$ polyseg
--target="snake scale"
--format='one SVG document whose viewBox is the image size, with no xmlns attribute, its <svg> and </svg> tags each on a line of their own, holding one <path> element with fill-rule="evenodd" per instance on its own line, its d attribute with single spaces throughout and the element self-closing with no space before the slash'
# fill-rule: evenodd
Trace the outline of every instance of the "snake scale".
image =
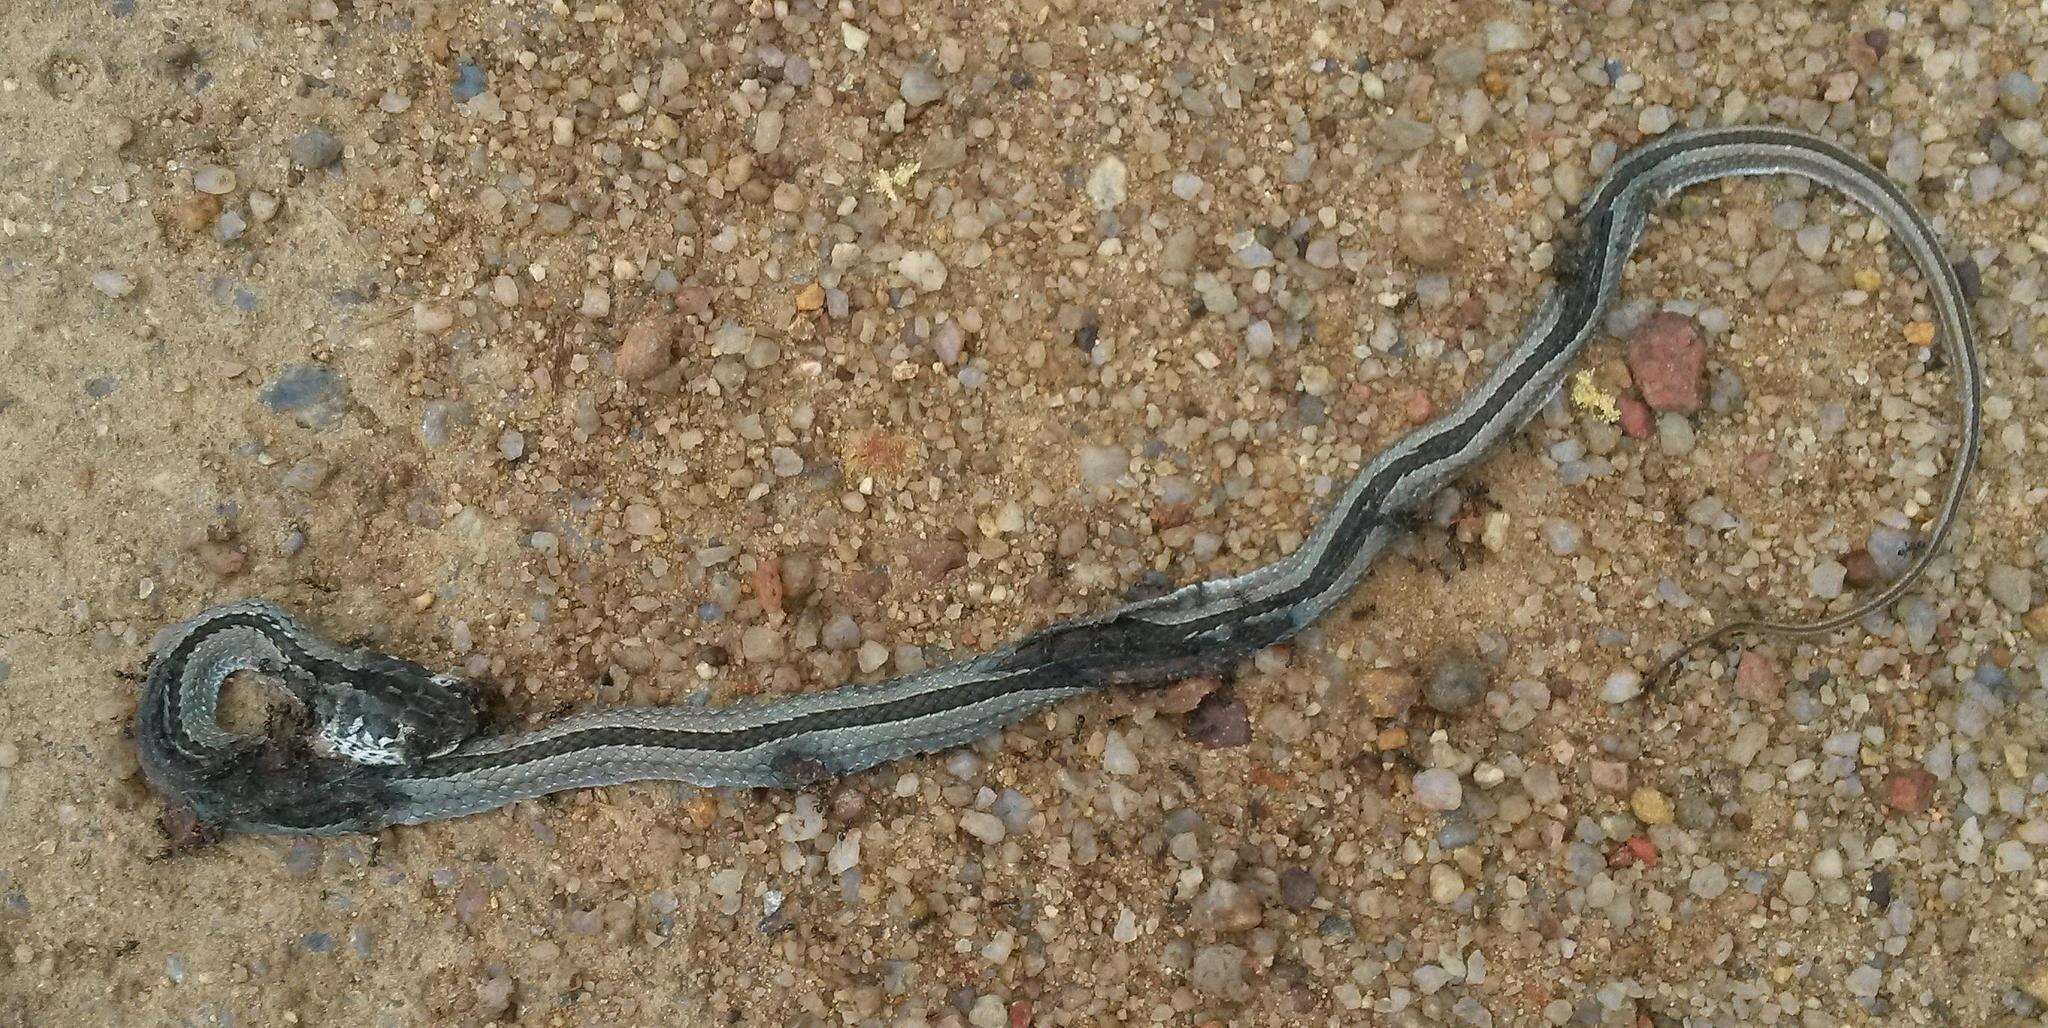
<svg viewBox="0 0 2048 1028">
<path fill-rule="evenodd" d="M 1732 622 L 1701 642 L 1742 630 L 1812 635 L 1843 627 L 1900 599 L 1934 560 L 1962 505 L 1979 444 L 1981 375 L 1966 294 L 1927 221 L 1904 192 L 1863 159 L 1834 143 L 1784 128 L 1752 126 L 1685 131 L 1663 136 L 1618 157 L 1576 211 L 1574 242 L 1554 260 L 1554 277 L 1506 354 L 1456 407 L 1400 438 L 1365 464 L 1298 548 L 1268 564 L 1036 631 L 1000 649 L 915 674 L 762 703 L 719 708 L 615 708 L 568 716 L 533 730 L 480 735 L 473 684 L 396 657 L 332 644 L 272 603 L 254 598 L 216 607 L 162 631 L 152 645 L 139 702 L 136 735 L 141 764 L 154 787 L 206 824 L 228 831 L 337 835 L 469 815 L 555 792 L 645 780 L 675 780 L 710 787 L 794 787 L 983 738 L 1043 708 L 1113 685 L 1152 685 L 1229 668 L 1247 655 L 1290 638 L 1340 604 L 1432 496 L 1518 431 L 1550 399 L 1598 326 L 1655 207 L 1689 185 L 1730 177 L 1788 174 L 1837 190 L 1879 218 L 1926 279 L 1941 347 L 1960 398 L 1961 422 L 1945 494 L 1908 569 L 1853 608 L 1815 622 Z M 311 722 L 310 737 L 295 745 L 229 732 L 216 720 L 219 693 L 228 677 L 245 670 L 279 679 Z"/>
</svg>

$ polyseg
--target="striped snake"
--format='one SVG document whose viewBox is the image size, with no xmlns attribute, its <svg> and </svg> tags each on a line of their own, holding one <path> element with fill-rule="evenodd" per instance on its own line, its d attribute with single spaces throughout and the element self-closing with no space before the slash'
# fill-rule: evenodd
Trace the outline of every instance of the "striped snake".
<svg viewBox="0 0 2048 1028">
<path fill-rule="evenodd" d="M 1747 621 L 1729 624 L 1693 646 L 1741 631 L 1814 635 L 1849 625 L 1897 600 L 1926 571 L 1956 519 L 1979 446 L 1980 371 L 1965 294 L 1926 220 L 1902 191 L 1869 163 L 1835 144 L 1779 127 L 1734 127 L 1669 134 L 1619 157 L 1578 209 L 1575 239 L 1511 350 L 1454 409 L 1407 434 L 1367 462 L 1299 548 L 1269 564 L 1037 631 L 1003 648 L 915 674 L 764 703 L 720 708 L 614 708 L 565 717 L 534 730 L 479 735 L 472 684 L 395 657 L 331 644 L 270 602 L 247 600 L 211 609 L 161 632 L 152 645 L 136 721 L 140 761 L 153 785 L 208 826 L 235 831 L 334 835 L 468 815 L 559 791 L 645 780 L 675 780 L 710 787 L 793 787 L 981 739 L 1049 706 L 1116 684 L 1150 685 L 1227 669 L 1248 654 L 1288 639 L 1339 605 L 1433 495 L 1519 430 L 1552 395 L 1601 320 L 1655 206 L 1687 186 L 1731 176 L 1797 175 L 1845 194 L 1885 223 L 1928 281 L 1938 332 L 1961 402 L 1960 443 L 1939 509 L 1907 570 L 1852 609 L 1813 622 Z M 247 669 L 276 677 L 304 710 L 312 737 L 288 743 L 231 733 L 216 721 L 219 692 L 228 676 Z"/>
</svg>

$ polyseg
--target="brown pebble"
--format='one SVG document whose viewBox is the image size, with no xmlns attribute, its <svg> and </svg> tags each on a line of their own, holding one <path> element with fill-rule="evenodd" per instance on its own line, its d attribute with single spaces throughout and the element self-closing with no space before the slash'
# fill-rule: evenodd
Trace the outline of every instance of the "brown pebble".
<svg viewBox="0 0 2048 1028">
<path fill-rule="evenodd" d="M 704 286 L 690 286 L 679 290 L 675 295 L 674 302 L 676 310 L 684 316 L 702 318 L 708 317 L 712 310 L 712 291 Z"/>
<path fill-rule="evenodd" d="M 673 362 L 671 339 L 674 327 L 665 319 L 658 317 L 644 317 L 632 325 L 626 332 L 614 355 L 615 366 L 618 373 L 629 382 L 643 382 L 668 369 Z"/>
<path fill-rule="evenodd" d="M 1702 379 L 1705 361 L 1705 341 L 1691 318 L 1674 312 L 1660 312 L 1647 319 L 1633 335 L 1627 346 L 1627 360 L 1631 375 L 1645 403 L 1658 412 L 1691 415 L 1702 407 Z"/>
<path fill-rule="evenodd" d="M 751 574 L 751 579 L 755 595 L 765 610 L 773 612 L 782 612 L 786 594 L 783 580 L 782 561 L 779 556 L 770 556 L 758 560 Z"/>
<path fill-rule="evenodd" d="M 1928 808 L 1936 781 L 1933 775 L 1923 768 L 1911 768 L 1891 773 L 1884 781 L 1882 795 L 1883 803 L 1888 810 L 1898 814 L 1915 815 L 1925 812 Z"/>
<path fill-rule="evenodd" d="M 1618 398 L 1619 420 L 1620 427 L 1627 436 L 1638 439 L 1647 439 L 1654 435 L 1655 430 L 1654 421 L 1649 408 L 1642 402 L 1632 397 L 1623 396 Z"/>
<path fill-rule="evenodd" d="M 1773 659 L 1759 651 L 1746 649 L 1740 656 L 1736 671 L 1735 692 L 1743 699 L 1758 703 L 1773 702 L 1782 695 L 1783 685 L 1782 677 Z"/>
<path fill-rule="evenodd" d="M 1595 760 L 1589 763 L 1589 778 L 1595 788 L 1608 793 L 1618 795 L 1628 792 L 1631 778 L 1628 766 L 1622 762 Z"/>
<path fill-rule="evenodd" d="M 1387 720 L 1403 718 L 1420 697 L 1420 685 L 1414 677 L 1392 669 L 1374 669 L 1361 676 L 1358 685 L 1358 694 L 1363 699 L 1367 713 L 1374 718 Z"/>
<path fill-rule="evenodd" d="M 2048 602 L 2034 608 L 2022 617 L 2022 623 L 2027 633 L 2037 640 L 2048 641 Z"/>
<path fill-rule="evenodd" d="M 1859 590 L 1871 588 L 1881 583 L 1882 575 L 1872 555 L 1865 549 L 1860 547 L 1842 556 L 1840 560 L 1846 570 L 1845 582 L 1850 588 Z"/>
<path fill-rule="evenodd" d="M 207 231 L 222 211 L 223 201 L 219 196 L 197 193 L 172 206 L 170 213 L 172 221 L 178 228 L 187 233 L 196 234 Z"/>
<path fill-rule="evenodd" d="M 219 578 L 228 579 L 238 575 L 246 568 L 247 556 L 241 549 L 230 542 L 208 540 L 199 544 L 195 550 L 201 565 Z"/>
<path fill-rule="evenodd" d="M 1185 714 L 1194 710 L 1206 696 L 1223 685 L 1220 679 L 1208 676 L 1201 676 L 1181 680 L 1171 685 L 1155 689 L 1146 690 L 1138 695 L 1138 699 L 1158 712 L 1173 715 Z"/>
<path fill-rule="evenodd" d="M 1248 745 L 1252 736 L 1247 708 L 1235 689 L 1226 687 L 1206 695 L 1186 721 L 1184 732 L 1189 740 L 1207 748 L 1228 748 Z"/>
<path fill-rule="evenodd" d="M 794 299 L 794 304 L 797 310 L 805 312 L 813 312 L 822 308 L 825 301 L 825 293 L 823 287 L 814 282 L 806 285 L 798 291 Z"/>
<path fill-rule="evenodd" d="M 927 580 L 936 582 L 958 568 L 964 567 L 967 561 L 967 551 L 965 545 L 956 539 L 942 538 L 922 541 L 913 547 L 910 556 L 912 567 Z"/>
</svg>

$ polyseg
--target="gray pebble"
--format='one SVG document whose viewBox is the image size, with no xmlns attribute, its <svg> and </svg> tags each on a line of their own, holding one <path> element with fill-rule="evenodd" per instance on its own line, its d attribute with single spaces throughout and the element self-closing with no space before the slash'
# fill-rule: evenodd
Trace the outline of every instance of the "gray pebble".
<svg viewBox="0 0 2048 1028">
<path fill-rule="evenodd" d="M 1541 530 L 1546 545 L 1554 555 L 1567 556 L 1576 552 L 1581 545 L 1582 533 L 1578 527 L 1566 521 L 1554 518 L 1545 520 Z"/>
<path fill-rule="evenodd" d="M 1998 100 L 2001 107 L 2009 114 L 2016 117 L 2023 117 L 2031 113 L 2039 103 L 2042 91 L 2040 85 L 2032 80 L 2024 71 L 2014 70 L 2001 77 L 1998 82 Z"/>
<path fill-rule="evenodd" d="M 1463 802 L 1462 784 L 1454 772 L 1441 768 L 1432 768 L 1416 774 L 1413 781 L 1414 797 L 1417 803 L 1430 810 L 1445 811 L 1457 809 Z"/>
<path fill-rule="evenodd" d="M 522 433 L 515 429 L 508 428 L 501 433 L 498 442 L 498 449 L 506 462 L 513 462 L 518 460 L 525 454 L 525 441 Z"/>
<path fill-rule="evenodd" d="M 1815 597 L 1826 601 L 1840 596 L 1845 582 L 1847 569 L 1840 562 L 1830 559 L 1819 562 L 1809 573 L 1810 592 Z"/>
<path fill-rule="evenodd" d="M 1485 669 L 1469 655 L 1459 652 L 1454 652 L 1439 660 L 1423 688 L 1423 701 L 1433 709 L 1446 713 L 1455 713 L 1471 706 L 1483 696 L 1486 686 Z"/>
<path fill-rule="evenodd" d="M 1691 423 L 1682 415 L 1666 413 L 1658 418 L 1657 431 L 1660 449 L 1666 456 L 1682 456 L 1690 453 L 1694 448 L 1696 437 Z"/>
<path fill-rule="evenodd" d="M 860 644 L 862 637 L 861 631 L 856 621 L 848 614 L 840 613 L 828 620 L 821 630 L 820 637 L 821 644 L 828 650 L 838 652 L 851 650 Z"/>
<path fill-rule="evenodd" d="M 340 141 L 325 129 L 315 127 L 303 132 L 288 145 L 288 154 L 293 164 L 306 169 L 325 169 L 337 163 L 342 157 L 343 147 Z"/>
<path fill-rule="evenodd" d="M 900 84 L 900 96 L 913 109 L 922 107 L 942 99 L 945 94 L 945 86 L 928 67 L 920 63 L 912 66 L 904 75 Z"/>
<path fill-rule="evenodd" d="M 2033 607 L 2032 572 L 2004 564 L 1992 565 L 1986 575 L 1986 589 L 1997 603 L 2011 613 L 2024 614 Z"/>
</svg>

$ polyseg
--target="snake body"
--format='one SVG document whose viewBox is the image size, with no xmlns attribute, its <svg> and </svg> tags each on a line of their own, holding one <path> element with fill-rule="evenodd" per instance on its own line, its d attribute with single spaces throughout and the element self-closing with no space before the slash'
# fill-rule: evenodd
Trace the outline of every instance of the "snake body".
<svg viewBox="0 0 2048 1028">
<path fill-rule="evenodd" d="M 723 708 L 613 708 L 563 718 L 535 730 L 477 736 L 473 685 L 406 660 L 331 644 L 270 602 L 244 599 L 164 629 L 153 644 L 141 694 L 136 735 L 143 767 L 154 786 L 210 824 L 233 831 L 335 834 L 462 816 L 565 790 L 647 780 L 674 780 L 712 787 L 791 787 L 970 742 L 1058 703 L 1116 684 L 1148 685 L 1226 669 L 1250 653 L 1288 639 L 1341 603 L 1427 500 L 1521 428 L 1552 395 L 1599 323 L 1655 206 L 1686 186 L 1726 177 L 1791 174 L 1840 191 L 1882 220 L 1928 281 L 1939 336 L 1961 399 L 1960 443 L 1941 505 L 1909 569 L 1852 610 L 1813 623 L 1742 622 L 1732 627 L 1811 634 L 1846 625 L 1899 599 L 1934 559 L 1961 506 L 1978 447 L 1980 378 L 1972 326 L 1961 284 L 1922 214 L 1898 187 L 1856 154 L 1813 136 L 1773 127 L 1732 127 L 1670 134 L 1620 156 L 1578 208 L 1576 240 L 1553 262 L 1557 272 L 1510 350 L 1455 408 L 1400 438 L 1366 463 L 1300 547 L 1269 564 L 1037 631 L 1007 646 L 922 673 L 764 703 Z M 214 718 L 219 692 L 228 676 L 247 669 L 274 675 L 299 700 L 314 726 L 311 751 L 228 732 Z"/>
</svg>

